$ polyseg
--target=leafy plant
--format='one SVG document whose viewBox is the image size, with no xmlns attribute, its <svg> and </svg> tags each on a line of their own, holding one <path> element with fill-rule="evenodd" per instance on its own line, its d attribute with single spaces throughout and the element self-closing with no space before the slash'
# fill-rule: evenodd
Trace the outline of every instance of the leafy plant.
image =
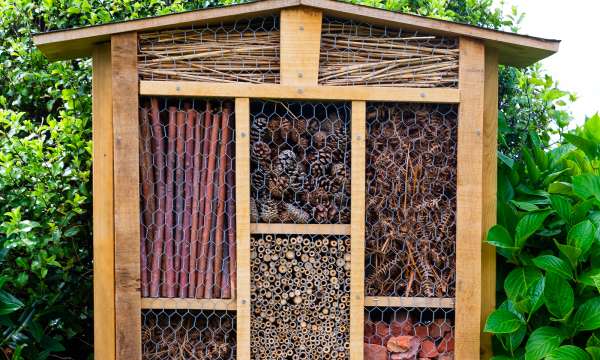
<svg viewBox="0 0 600 360">
<path fill-rule="evenodd" d="M 551 149 L 544 149 L 535 131 L 528 134 L 527 146 L 522 149 L 518 162 L 500 153 L 498 185 L 498 224 L 488 231 L 487 242 L 495 246 L 506 262 L 504 268 L 510 269 L 503 282 L 503 288 L 506 299 L 487 319 L 485 331 L 495 334 L 499 347 L 495 359 L 600 359 L 600 131 L 600 117 L 596 115 L 587 120 L 584 126 L 564 136 L 564 143 Z"/>
</svg>

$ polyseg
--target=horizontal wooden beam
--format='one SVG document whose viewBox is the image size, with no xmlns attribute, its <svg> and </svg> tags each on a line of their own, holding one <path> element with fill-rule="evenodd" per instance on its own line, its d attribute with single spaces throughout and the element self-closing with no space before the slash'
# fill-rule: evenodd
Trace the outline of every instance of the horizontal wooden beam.
<svg viewBox="0 0 600 360">
<path fill-rule="evenodd" d="M 365 299 L 365 307 L 394 307 L 417 308 L 455 308 L 455 298 L 436 298 L 414 297 L 379 297 L 367 296 Z"/>
<path fill-rule="evenodd" d="M 350 86 L 295 86 L 272 84 L 222 83 L 182 81 L 140 81 L 140 95 L 167 96 L 222 97 L 242 97 L 280 99 L 323 100 L 369 101 L 415 102 L 424 103 L 458 103 L 460 99 L 460 93 L 458 89 L 446 88 L 408 88 L 386 87 Z"/>
<path fill-rule="evenodd" d="M 180 309 L 185 310 L 189 309 L 194 310 L 225 310 L 236 311 L 236 299 L 197 299 L 175 298 L 142 298 L 141 305 L 141 309 L 166 309 L 175 310 Z"/>
<path fill-rule="evenodd" d="M 251 234 L 303 234 L 312 235 L 310 234 L 319 235 L 349 235 L 351 230 L 351 226 L 344 224 L 290 224 L 268 223 L 253 223 L 249 225 Z"/>
</svg>

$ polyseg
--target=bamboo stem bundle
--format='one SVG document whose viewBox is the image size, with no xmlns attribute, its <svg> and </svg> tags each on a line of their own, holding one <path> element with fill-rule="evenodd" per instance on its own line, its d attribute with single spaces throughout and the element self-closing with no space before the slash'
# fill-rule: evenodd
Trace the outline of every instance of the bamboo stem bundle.
<svg viewBox="0 0 600 360">
<path fill-rule="evenodd" d="M 165 251 L 163 262 L 163 267 L 165 275 L 163 279 L 162 296 L 173 297 L 175 293 L 175 288 L 174 249 L 174 221 L 173 217 L 174 213 L 174 197 L 175 176 L 174 171 L 176 164 L 177 123 L 177 107 L 171 106 L 168 110 L 169 114 L 167 140 L 168 141 L 166 170 L 167 170 L 166 189 L 166 203 L 165 226 Z"/>
<path fill-rule="evenodd" d="M 150 131 L 149 110 L 147 107 L 143 107 L 140 112 L 140 133 L 141 137 L 140 142 L 140 156 L 142 169 L 141 173 L 143 202 L 145 211 L 143 212 L 142 237 L 140 250 L 141 256 L 141 268 L 142 296 L 147 297 L 150 291 L 149 286 L 149 274 L 148 263 L 147 244 L 152 244 L 153 238 L 154 225 L 152 218 L 155 211 L 154 192 L 154 178 L 152 168 L 151 129 Z"/>
<path fill-rule="evenodd" d="M 229 264 L 230 292 L 231 292 L 230 297 L 235 297 L 235 294 L 237 277 L 236 248 L 236 223 L 235 210 L 234 206 L 235 202 L 233 160 L 231 166 L 226 177 L 227 193 L 226 211 L 228 228 L 227 226 L 228 242 Z M 228 147 L 228 152 L 230 159 L 233 159 L 234 148 L 234 144 L 230 143 Z"/>
</svg>

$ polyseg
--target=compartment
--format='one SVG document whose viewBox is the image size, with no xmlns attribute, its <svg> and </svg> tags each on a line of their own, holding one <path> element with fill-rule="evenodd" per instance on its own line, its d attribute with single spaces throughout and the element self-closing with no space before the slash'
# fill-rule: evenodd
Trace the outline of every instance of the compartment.
<svg viewBox="0 0 600 360">
<path fill-rule="evenodd" d="M 449 309 L 415 308 L 369 307 L 365 309 L 364 343 L 365 360 L 411 359 L 427 359 L 450 360 L 454 359 L 454 311 Z"/>
<path fill-rule="evenodd" d="M 142 359 L 148 360 L 195 359 L 220 360 L 236 360 L 236 320 L 234 312 L 224 311 L 163 310 L 143 310 L 142 315 Z"/>
<path fill-rule="evenodd" d="M 357 85 L 407 87 L 443 87 L 454 88 L 458 87 L 458 68 L 459 52 L 457 39 L 394 28 L 376 26 L 351 20 L 325 17 L 322 28 L 319 76 L 319 84 L 339 86 Z"/>
<path fill-rule="evenodd" d="M 186 298 L 231 298 L 235 291 L 236 259 L 234 158 L 235 148 L 233 101 L 185 99 L 145 98 L 140 100 L 140 132 L 141 256 L 141 284 L 143 297 Z"/>
<path fill-rule="evenodd" d="M 346 236 L 306 235 L 272 235 L 252 235 L 251 240 L 251 342 L 252 359 L 349 359 L 350 293 L 350 238 Z"/>
<path fill-rule="evenodd" d="M 371 103 L 367 107 L 366 198 L 366 251 L 365 266 L 366 294 L 372 296 L 453 297 L 455 292 L 456 192 L 457 107 L 448 105 L 397 104 Z"/>
<path fill-rule="evenodd" d="M 348 103 L 284 101 L 252 101 L 251 106 L 251 222 L 276 223 L 325 223 L 350 224 L 350 107 Z"/>
<path fill-rule="evenodd" d="M 280 27 L 278 14 L 271 16 L 239 20 L 235 22 L 221 23 L 141 33 L 139 37 L 138 56 L 138 71 L 141 80 L 180 80 L 214 82 L 279 83 L 280 43 Z"/>
</svg>

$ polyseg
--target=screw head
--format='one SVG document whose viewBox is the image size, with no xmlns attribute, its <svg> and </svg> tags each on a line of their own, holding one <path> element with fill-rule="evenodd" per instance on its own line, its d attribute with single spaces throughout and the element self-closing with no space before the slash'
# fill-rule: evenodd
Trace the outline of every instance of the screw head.
<svg viewBox="0 0 600 360">
<path fill-rule="evenodd" d="M 299 28 L 300 31 L 304 31 L 304 26 L 302 25 L 300 25 Z"/>
<path fill-rule="evenodd" d="M 245 132 L 241 132 L 241 134 L 240 134 L 242 138 L 245 138 L 246 137 L 246 133 Z"/>
<path fill-rule="evenodd" d="M 180 86 L 176 86 L 176 91 L 180 91 L 181 90 Z"/>
</svg>

